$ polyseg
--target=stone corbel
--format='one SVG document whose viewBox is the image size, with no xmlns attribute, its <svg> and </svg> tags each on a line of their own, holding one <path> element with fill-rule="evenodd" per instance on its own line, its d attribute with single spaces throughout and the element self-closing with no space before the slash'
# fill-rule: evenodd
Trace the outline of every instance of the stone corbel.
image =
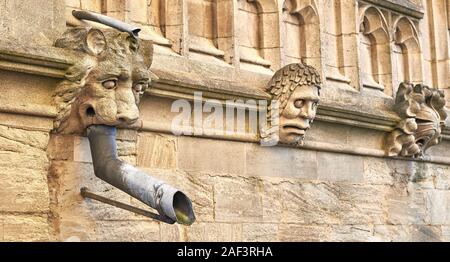
<svg viewBox="0 0 450 262">
<path fill-rule="evenodd" d="M 399 85 L 395 103 L 395 110 L 402 119 L 391 133 L 387 136 L 385 148 L 388 156 L 413 157 L 423 157 L 427 149 L 440 143 L 442 130 L 445 126 L 445 122 L 447 115 L 445 108 L 445 100 L 444 93 L 440 90 L 431 88 L 421 84 L 415 85 L 403 82 Z"/>
</svg>

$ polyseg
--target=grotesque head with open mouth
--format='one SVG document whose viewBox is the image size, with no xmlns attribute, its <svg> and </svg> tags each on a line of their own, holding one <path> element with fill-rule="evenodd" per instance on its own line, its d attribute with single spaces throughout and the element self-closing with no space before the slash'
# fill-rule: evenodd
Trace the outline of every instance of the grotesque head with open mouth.
<svg viewBox="0 0 450 262">
<path fill-rule="evenodd" d="M 54 99 L 58 113 L 55 123 L 55 131 L 59 133 L 83 133 L 86 127 L 95 124 L 101 124 L 113 126 L 124 126 L 133 124 L 139 117 L 138 105 L 141 96 L 148 87 L 150 80 L 150 68 L 152 56 L 152 42 L 143 42 L 134 38 L 127 33 L 117 31 L 113 29 L 103 30 L 84 28 L 71 28 L 61 38 L 56 41 L 55 46 L 77 51 L 79 55 L 79 60 L 67 70 L 65 79 L 58 86 L 55 91 Z"/>
<path fill-rule="evenodd" d="M 432 88 L 422 84 L 413 84 L 405 82 L 400 84 L 397 92 L 394 109 L 401 118 L 395 129 L 387 136 L 386 145 L 387 154 L 391 156 L 412 157 L 424 157 L 427 149 L 440 143 L 441 139 L 441 133 L 446 121 L 447 116 L 445 95 L 443 91 L 436 88 Z"/>
</svg>

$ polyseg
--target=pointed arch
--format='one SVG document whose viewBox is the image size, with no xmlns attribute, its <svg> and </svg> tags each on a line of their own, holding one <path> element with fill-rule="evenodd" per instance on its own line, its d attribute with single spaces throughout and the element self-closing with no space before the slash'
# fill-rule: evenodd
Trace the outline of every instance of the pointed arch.
<svg viewBox="0 0 450 262">
<path fill-rule="evenodd" d="M 283 4 L 282 13 L 283 17 L 282 20 L 283 24 L 282 28 L 284 37 L 283 42 L 283 64 L 287 64 L 302 61 L 316 68 L 321 72 L 321 52 L 320 29 L 320 23 L 316 5 L 314 0 L 286 0 Z"/>
<path fill-rule="evenodd" d="M 280 43 L 280 35 L 276 25 L 279 23 L 279 18 L 276 0 L 237 0 L 238 6 L 238 23 L 237 27 L 239 47 L 239 56 L 242 65 L 248 64 L 261 66 L 273 69 L 278 69 L 280 62 Z M 240 25 L 248 25 L 246 26 L 238 26 Z"/>
<path fill-rule="evenodd" d="M 221 58 L 223 58 L 226 53 L 218 49 L 218 21 L 217 17 L 218 9 L 218 0 L 187 0 L 188 14 L 189 22 L 188 20 L 189 42 L 189 49 L 194 52 L 210 55 Z M 229 10 L 222 10 L 223 12 L 227 12 Z"/>
<path fill-rule="evenodd" d="M 394 21 L 392 40 L 393 38 L 393 57 L 394 55 L 393 63 L 395 64 L 394 71 L 396 71 L 394 78 L 394 86 L 398 85 L 402 82 L 409 82 L 417 84 L 423 82 L 422 61 L 421 45 L 418 36 L 418 32 L 413 22 L 408 17 L 400 17 Z"/>
<path fill-rule="evenodd" d="M 378 8 L 371 6 L 360 9 L 360 19 L 359 23 L 360 27 L 359 38 L 359 61 L 361 77 L 361 83 L 362 87 L 376 89 L 382 91 L 387 95 L 391 96 L 393 95 L 392 84 L 392 77 L 390 51 L 390 40 L 388 26 L 387 22 L 382 12 Z"/>
</svg>

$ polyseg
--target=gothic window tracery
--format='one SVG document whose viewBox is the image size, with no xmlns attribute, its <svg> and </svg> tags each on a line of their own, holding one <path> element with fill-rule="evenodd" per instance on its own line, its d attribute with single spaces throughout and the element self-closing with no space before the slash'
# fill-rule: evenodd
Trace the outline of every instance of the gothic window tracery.
<svg viewBox="0 0 450 262">
<path fill-rule="evenodd" d="M 361 80 L 362 87 L 374 89 L 382 91 L 387 95 L 392 95 L 391 68 L 389 38 L 387 23 L 381 11 L 374 7 L 370 7 L 363 10 L 360 18 L 359 43 L 359 56 Z"/>
</svg>

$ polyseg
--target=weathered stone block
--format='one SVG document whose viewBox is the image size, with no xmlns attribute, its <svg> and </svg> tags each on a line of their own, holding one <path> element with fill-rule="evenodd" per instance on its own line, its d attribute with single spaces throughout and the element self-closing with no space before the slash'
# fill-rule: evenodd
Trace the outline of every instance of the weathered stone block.
<svg viewBox="0 0 450 262">
<path fill-rule="evenodd" d="M 73 136 L 53 135 L 52 135 L 50 139 L 47 151 L 48 153 L 48 157 L 52 160 L 66 160 L 73 161 L 74 159 L 74 141 L 75 143 Z"/>
<path fill-rule="evenodd" d="M 246 242 L 266 242 L 277 241 L 278 239 L 278 224 L 254 224 L 244 223 L 242 229 L 243 241 Z"/>
<path fill-rule="evenodd" d="M 411 234 L 411 226 L 405 225 L 375 225 L 374 228 L 374 237 L 377 241 L 392 242 L 408 242 L 412 241 Z"/>
<path fill-rule="evenodd" d="M 102 4 L 102 0 L 81 0 L 81 9 L 90 11 L 94 12 L 101 13 L 102 9 L 101 11 Z M 134 2 L 133 0 L 132 2 Z"/>
<path fill-rule="evenodd" d="M 410 181 L 418 186 L 423 189 L 434 189 L 435 185 L 434 180 L 434 168 L 430 165 L 426 163 L 416 162 L 412 164 L 414 167 L 413 172 L 410 177 Z"/>
<path fill-rule="evenodd" d="M 64 10 L 65 8 L 64 1 L 56 0 L 37 0 L 33 1 L 15 0 L 5 0 L 0 2 L 1 11 L 0 22 L 0 28 L 2 35 L 10 39 L 15 39 L 21 42 L 29 44 L 33 43 L 40 45 L 51 45 L 56 38 L 61 34 L 65 28 Z"/>
<path fill-rule="evenodd" d="M 358 225 L 369 224 L 384 224 L 386 219 L 385 216 L 385 206 L 386 195 L 389 187 L 385 186 L 360 185 L 352 184 L 339 184 L 338 191 L 339 199 L 341 203 L 339 211 L 342 223 L 347 224 L 354 224 Z"/>
<path fill-rule="evenodd" d="M 16 168 L 4 167 L 0 169 L 0 197 L 0 211 L 7 212 L 48 212 L 49 208 L 49 196 L 46 172 L 38 169 L 34 170 L 16 167 Z"/>
<path fill-rule="evenodd" d="M 298 223 L 307 224 L 332 224 L 339 223 L 339 215 L 340 203 L 337 189 L 333 184 L 319 183 L 301 183 L 287 180 L 289 181 L 263 181 L 263 188 L 262 198 L 263 208 L 263 221 L 270 222 Z"/>
<path fill-rule="evenodd" d="M 0 126 L 0 166 L 2 167 L 0 171 L 0 195 L 3 196 L 0 201 L 0 211 L 13 212 L 48 212 L 48 195 L 47 176 L 48 161 L 45 149 L 48 142 L 48 134 L 38 131 L 31 131 Z"/>
<path fill-rule="evenodd" d="M 75 162 L 79 162 L 92 163 L 92 156 L 90 148 L 89 140 L 85 137 L 73 136 L 73 159 Z M 60 149 L 56 149 L 57 152 Z M 63 151 L 64 153 L 64 149 L 62 149 Z"/>
<path fill-rule="evenodd" d="M 434 225 L 450 224 L 450 192 L 445 190 L 426 190 L 426 215 L 427 213 L 426 220 L 427 224 Z"/>
<path fill-rule="evenodd" d="M 6 126 L 0 125 L 0 138 L 6 139 L 12 141 L 19 143 L 25 146 L 30 146 L 30 147 L 42 150 L 46 150 L 49 138 L 49 134 L 47 132 L 37 131 L 25 130 L 21 129 L 13 128 Z M 2 142 L 0 145 L 4 145 Z"/>
<path fill-rule="evenodd" d="M 422 226 L 418 225 L 420 226 L 413 226 L 412 229 L 412 241 L 417 242 L 441 242 L 441 237 L 442 231 L 441 233 L 441 228 L 436 226 Z"/>
<path fill-rule="evenodd" d="M 185 241 L 192 242 L 208 241 L 211 242 L 228 242 L 232 241 L 233 237 L 233 229 L 232 224 L 214 223 L 197 223 L 185 229 L 186 233 L 186 237 Z"/>
<path fill-rule="evenodd" d="M 14 215 L 10 215 L 0 214 L 0 222 L 2 226 L 0 232 L 2 232 L 0 239 L 3 241 L 27 241 L 25 242 L 34 241 L 49 241 L 53 240 L 51 233 L 49 230 L 50 228 L 47 219 L 48 219 L 47 215 L 20 214 Z"/>
<path fill-rule="evenodd" d="M 177 154 L 178 168 L 185 171 L 191 171 L 212 172 L 222 174 L 245 174 L 245 143 L 225 141 L 205 139 L 185 137 L 178 137 L 178 149 Z M 204 153 L 209 152 L 209 155 Z"/>
<path fill-rule="evenodd" d="M 392 173 L 393 173 L 388 164 L 384 159 L 374 158 L 365 157 L 363 161 L 364 161 L 364 180 L 366 183 L 384 185 L 382 184 L 389 185 L 393 185 L 394 181 Z"/>
<path fill-rule="evenodd" d="M 160 227 L 161 241 L 164 242 L 177 242 L 184 241 L 182 234 L 184 231 L 183 226 L 177 225 L 171 225 L 164 223 L 160 223 Z"/>
<path fill-rule="evenodd" d="M 331 153 L 323 152 L 317 152 L 317 160 L 318 166 L 317 170 L 318 174 L 318 179 L 325 181 L 332 181 L 347 182 L 358 183 L 363 181 L 364 177 L 363 158 L 359 156 L 352 156 L 348 155 Z"/>
<path fill-rule="evenodd" d="M 79 0 L 65 0 L 65 2 L 66 6 L 76 8 L 81 8 L 81 1 Z"/>
<path fill-rule="evenodd" d="M 32 169 L 30 170 L 36 169 L 45 170 L 48 166 L 48 160 L 46 154 L 40 155 L 34 155 L 16 154 L 18 153 L 0 151 L 0 166 L 5 167 L 15 167 L 19 168 Z"/>
<path fill-rule="evenodd" d="M 147 0 L 134 0 L 130 2 L 129 6 L 130 10 L 130 17 L 132 21 L 138 22 L 144 24 L 148 23 L 149 22 L 147 13 L 148 14 L 150 14 L 149 10 L 147 7 Z"/>
<path fill-rule="evenodd" d="M 121 156 L 135 156 L 137 151 L 136 150 L 136 143 L 132 141 L 128 141 L 118 140 L 117 143 L 118 155 Z"/>
<path fill-rule="evenodd" d="M 176 168 L 176 139 L 170 136 L 159 135 L 155 134 L 147 133 L 142 133 L 138 135 L 137 150 L 137 160 L 138 166 L 147 167 L 159 168 L 166 169 L 172 169 Z"/>
<path fill-rule="evenodd" d="M 138 132 L 136 130 L 126 129 L 117 129 L 117 133 L 116 138 L 117 140 L 130 141 L 136 141 L 138 136 Z"/>
<path fill-rule="evenodd" d="M 436 189 L 443 190 L 450 190 L 450 171 L 448 167 L 446 166 L 439 166 L 435 168 L 434 175 L 434 184 Z"/>
<path fill-rule="evenodd" d="M 450 226 L 443 226 L 441 227 L 442 237 L 442 241 L 449 242 L 450 242 Z"/>
<path fill-rule="evenodd" d="M 287 224 L 283 223 L 279 225 L 279 236 L 278 240 L 284 242 L 315 242 L 326 241 L 329 239 L 330 231 L 330 227 L 327 225 L 319 226 L 309 225 Z"/>
<path fill-rule="evenodd" d="M 214 194 L 215 208 L 214 210 L 215 220 L 221 222 L 254 222 L 262 220 L 262 205 L 258 181 L 253 178 L 231 177 L 215 177 Z"/>
<path fill-rule="evenodd" d="M 332 225 L 329 237 L 329 241 L 340 242 L 371 242 L 379 240 L 373 236 L 373 226 L 369 225 Z"/>
<path fill-rule="evenodd" d="M 413 214 L 410 207 L 410 198 L 406 196 L 391 196 L 387 201 L 386 205 L 387 211 L 387 220 L 389 224 L 398 225 L 406 224 L 407 225 L 412 223 L 416 220 L 412 216 Z"/>
<path fill-rule="evenodd" d="M 86 241 L 94 241 L 105 242 L 109 241 L 116 242 L 120 241 L 121 242 L 150 242 L 161 241 L 160 230 L 160 226 L 158 222 L 148 221 L 97 221 L 94 228 L 91 229 Z"/>
<path fill-rule="evenodd" d="M 247 144 L 246 149 L 246 174 L 249 176 L 259 176 L 282 177 L 305 179 L 312 180 L 317 179 L 317 169 L 316 152 L 312 151 L 297 149 L 299 148 L 267 147 L 262 147 L 258 144 Z"/>
<path fill-rule="evenodd" d="M 314 121 L 312 128 L 308 131 L 306 141 L 311 141 L 324 143 L 343 144 L 345 145 L 347 142 L 349 134 L 349 127 L 345 126 L 339 126 L 335 124 L 319 121 Z"/>
</svg>

